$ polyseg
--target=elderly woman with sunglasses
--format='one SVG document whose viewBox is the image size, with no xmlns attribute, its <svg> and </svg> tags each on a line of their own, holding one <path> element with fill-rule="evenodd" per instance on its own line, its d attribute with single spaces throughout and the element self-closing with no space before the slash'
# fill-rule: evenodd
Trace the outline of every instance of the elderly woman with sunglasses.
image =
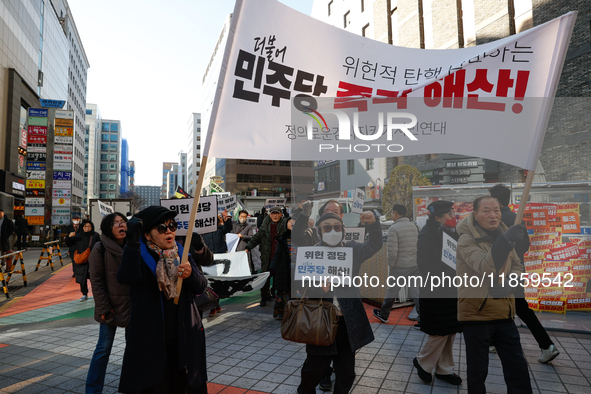
<svg viewBox="0 0 591 394">
<path fill-rule="evenodd" d="M 127 223 L 127 240 L 117 278 L 120 283 L 130 286 L 132 307 L 126 334 L 126 346 L 123 361 L 119 391 L 126 393 L 207 393 L 207 378 L 205 348 L 205 336 L 199 312 L 195 302 L 196 296 L 204 292 L 208 281 L 198 269 L 194 259 L 201 265 L 210 265 L 214 257 L 198 236 L 199 244 L 195 244 L 195 256 L 189 256 L 189 261 L 181 264 L 183 249 L 175 240 L 177 225 L 175 220 L 176 212 L 160 206 L 150 206 L 139 213 Z M 176 291 L 177 281 L 183 278 L 180 294 Z M 174 302 L 175 296 L 179 298 L 178 306 Z"/>
<path fill-rule="evenodd" d="M 334 394 L 349 393 L 355 378 L 355 352 L 375 339 L 357 288 L 348 286 L 336 287 L 331 291 L 329 281 L 327 286 L 320 289 L 308 288 L 306 293 L 314 297 L 321 297 L 337 306 L 338 326 L 335 342 L 328 346 L 306 345 L 307 357 L 302 367 L 301 374 L 301 382 L 297 390 L 298 394 L 316 394 L 316 387 L 325 376 L 332 360 L 336 377 L 334 390 Z M 320 241 L 316 246 L 331 247 L 349 247 L 353 253 L 351 278 L 358 276 L 361 264 L 380 250 L 383 244 L 381 230 L 379 221 L 374 213 L 367 211 L 360 214 L 360 219 L 366 226 L 369 235 L 368 240 L 362 243 L 354 241 L 344 241 L 345 230 L 342 218 L 337 214 L 330 212 L 324 213 L 317 222 L 316 226 Z"/>
</svg>

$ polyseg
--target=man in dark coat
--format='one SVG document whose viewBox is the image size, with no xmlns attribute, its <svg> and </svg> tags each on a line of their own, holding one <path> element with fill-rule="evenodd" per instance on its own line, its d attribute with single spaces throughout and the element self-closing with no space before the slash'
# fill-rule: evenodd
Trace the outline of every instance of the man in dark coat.
<svg viewBox="0 0 591 394">
<path fill-rule="evenodd" d="M 538 343 L 541 350 L 541 357 L 537 360 L 541 363 L 546 363 L 552 360 L 558 356 L 559 352 L 552 341 L 533 310 L 529 306 L 525 298 L 523 287 L 520 286 L 515 288 L 514 292 L 515 300 L 515 312 L 520 319 L 525 323 Z M 509 207 L 511 191 L 506 186 L 499 184 L 489 189 L 490 195 L 498 199 L 501 206 L 501 221 L 508 227 L 514 226 L 516 215 Z M 528 250 L 530 245 L 529 238 L 526 234 L 522 242 L 516 243 L 515 250 L 523 265 L 524 262 L 524 255 Z"/>
<path fill-rule="evenodd" d="M 0 209 L 0 238 L 1 254 L 6 254 L 11 248 L 9 240 L 10 236 L 14 233 L 14 224 L 11 219 L 7 217 L 2 209 Z"/>
<path fill-rule="evenodd" d="M 254 234 L 254 230 L 253 226 L 247 223 L 248 213 L 246 210 L 241 210 L 239 213 L 239 218 L 237 222 L 232 222 L 232 233 L 237 234 L 240 240 L 237 246 L 236 251 L 241 251 L 245 250 L 247 244 L 252 238 Z"/>
<path fill-rule="evenodd" d="M 432 380 L 431 370 L 436 369 L 435 377 L 454 385 L 461 385 L 462 379 L 454 372 L 453 345 L 457 332 L 461 332 L 461 327 L 457 319 L 457 298 L 455 286 L 431 288 L 427 285 L 420 288 L 420 329 L 429 336 L 413 362 L 417 369 L 420 379 L 429 384 Z M 458 237 L 454 230 L 456 221 L 452 202 L 441 200 L 431 203 L 428 207 L 430 213 L 427 222 L 418 235 L 417 254 L 417 264 L 423 280 L 427 280 L 428 274 L 432 277 L 444 275 L 453 278 L 456 274 L 455 270 L 441 260 L 443 243 L 443 233 L 447 234 L 457 241 Z"/>
<path fill-rule="evenodd" d="M 28 223 L 24 216 L 20 216 L 15 219 L 15 229 L 17 236 L 17 250 L 23 250 L 27 245 Z"/>
<path fill-rule="evenodd" d="M 264 220 L 259 230 L 248 243 L 245 249 L 247 252 L 253 249 L 260 244 L 261 260 L 261 272 L 268 272 L 270 262 L 275 253 L 278 239 L 286 230 L 287 220 L 283 215 L 281 208 L 277 206 L 271 208 L 269 214 Z M 269 291 L 270 287 L 270 275 L 265 284 L 261 289 L 261 299 L 260 306 L 265 307 L 267 299 L 273 299 Z"/>
<path fill-rule="evenodd" d="M 75 213 L 72 217 L 71 224 L 69 224 L 67 228 L 67 232 L 68 236 L 73 236 L 72 233 L 75 234 L 79 231 L 78 230 L 80 223 L 80 216 L 76 214 Z M 75 267 L 75 263 L 73 259 L 75 251 L 75 245 L 72 245 L 68 250 L 68 256 L 70 257 L 72 266 L 73 274 L 73 278 L 75 275 L 74 269 Z"/>
<path fill-rule="evenodd" d="M 226 234 L 230 233 L 232 229 L 231 217 L 218 215 L 218 226 L 216 231 L 214 232 L 203 234 L 203 239 L 205 243 L 209 249 L 212 253 L 224 253 L 228 252 L 227 245 L 225 238 Z"/>
</svg>

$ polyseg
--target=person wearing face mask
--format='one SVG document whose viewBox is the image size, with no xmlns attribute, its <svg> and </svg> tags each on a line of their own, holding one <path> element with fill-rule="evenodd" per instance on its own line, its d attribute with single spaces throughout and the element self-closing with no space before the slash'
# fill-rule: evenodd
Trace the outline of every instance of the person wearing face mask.
<svg viewBox="0 0 591 394">
<path fill-rule="evenodd" d="M 435 376 L 439 379 L 454 385 L 460 385 L 462 381 L 461 377 L 454 373 L 455 367 L 452 350 L 454 341 L 457 333 L 462 331 L 457 319 L 457 289 L 453 285 L 446 287 L 442 286 L 432 289 L 428 286 L 420 287 L 420 330 L 429 335 L 413 362 L 420 379 L 427 383 L 431 383 L 432 379 L 431 373 L 435 368 Z M 447 234 L 457 241 L 458 236 L 454 228 L 456 224 L 455 213 L 453 209 L 453 202 L 441 200 L 432 202 L 428 207 L 429 217 L 425 225 L 419 233 L 417 247 L 417 264 L 424 281 L 429 277 L 446 275 L 453 278 L 456 274 L 454 269 L 442 262 L 443 233 Z"/>
<path fill-rule="evenodd" d="M 331 302 L 337 306 L 338 326 L 335 342 L 328 346 L 306 345 L 307 357 L 302 367 L 300 384 L 297 390 L 298 394 L 316 394 L 316 387 L 325 376 L 332 360 L 336 377 L 334 393 L 349 393 L 355 378 L 355 352 L 375 339 L 358 290 L 355 286 L 348 286 L 336 287 L 332 292 L 330 286 L 321 289 L 311 288 L 305 290 L 313 297 L 322 297 L 326 302 Z M 379 220 L 374 213 L 368 211 L 360 214 L 360 218 L 366 226 L 369 235 L 368 240 L 362 243 L 354 241 L 343 241 L 345 232 L 342 218 L 337 214 L 325 211 L 315 225 L 321 241 L 315 246 L 342 247 L 351 248 L 353 255 L 353 263 L 351 277 L 358 276 L 361 264 L 380 250 L 383 244 Z"/>
<path fill-rule="evenodd" d="M 420 275 L 417 265 L 417 249 L 418 227 L 406 217 L 407 211 L 406 206 L 399 204 L 394 204 L 392 210 L 392 217 L 394 224 L 389 227 L 387 241 L 388 275 L 391 277 L 397 278 L 401 276 L 406 277 Z M 396 297 L 400 291 L 400 287 L 395 284 L 388 288 L 382 304 L 381 309 L 374 309 L 372 314 L 383 323 L 388 323 L 389 316 Z M 409 289 L 411 297 L 418 303 L 418 289 L 410 285 Z"/>
<path fill-rule="evenodd" d="M 237 234 L 240 240 L 237 246 L 236 251 L 241 251 L 245 250 L 247 244 L 251 239 L 254 234 L 254 230 L 253 226 L 247 223 L 248 213 L 246 210 L 241 210 L 239 213 L 238 221 L 232 223 L 232 233 Z"/>
</svg>

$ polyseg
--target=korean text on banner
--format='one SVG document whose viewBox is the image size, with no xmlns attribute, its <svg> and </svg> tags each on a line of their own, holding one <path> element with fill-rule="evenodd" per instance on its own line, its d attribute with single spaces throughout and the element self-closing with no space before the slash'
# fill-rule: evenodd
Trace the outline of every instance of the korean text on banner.
<svg viewBox="0 0 591 394">
<path fill-rule="evenodd" d="M 111 206 L 104 203 L 99 200 L 97 200 L 99 210 L 101 217 L 103 217 L 112 213 L 114 213 L 114 211 L 112 207 Z"/>
<path fill-rule="evenodd" d="M 358 242 L 363 243 L 365 238 L 365 227 L 346 227 L 345 230 L 345 236 L 344 241 L 354 241 Z"/>
<path fill-rule="evenodd" d="M 299 247 L 297 253 L 294 281 L 305 280 L 307 285 L 308 278 L 313 281 L 322 281 L 327 277 L 339 276 L 340 278 L 345 277 L 351 277 L 352 273 L 353 255 L 353 249 L 349 247 L 331 247 L 314 246 L 310 247 Z"/>
<path fill-rule="evenodd" d="M 455 270 L 456 270 L 456 257 L 457 243 L 454 239 L 444 232 L 442 232 L 443 238 L 442 254 L 441 258 L 442 262 L 449 266 Z"/>
<path fill-rule="evenodd" d="M 351 210 L 351 212 L 356 213 L 361 213 L 363 210 L 363 206 L 365 198 L 365 191 L 359 188 L 356 188 L 353 202 Z"/>
<path fill-rule="evenodd" d="M 518 34 L 485 44 L 461 49 L 432 50 L 397 47 L 363 37 L 314 19 L 273 0 L 237 0 L 228 37 L 203 150 L 205 156 L 239 158 L 246 151 L 251 159 L 289 160 L 348 159 L 438 153 L 443 152 L 488 158 L 533 170 L 536 166 L 576 14 L 572 12 Z M 296 132 L 292 115 L 301 114 L 303 133 Z M 419 123 L 437 125 L 430 134 L 419 133 Z M 383 126 L 361 130 L 357 123 L 366 121 Z M 228 140 L 243 149 L 227 149 Z M 320 50 L 310 57 L 310 43 Z M 245 132 L 246 125 L 257 133 Z M 372 119 L 362 119 L 371 111 Z"/>
<path fill-rule="evenodd" d="M 193 233 L 205 234 L 217 230 L 217 196 L 201 196 L 197 210 L 194 229 Z M 183 236 L 187 234 L 189 224 L 191 209 L 194 199 L 192 198 L 180 199 L 161 200 L 160 205 L 178 213 L 175 219 L 179 225 L 175 235 Z"/>
<path fill-rule="evenodd" d="M 285 206 L 287 199 L 285 198 L 270 198 L 272 199 L 267 199 L 266 198 L 264 207 L 267 211 L 271 208 L 275 206 L 279 206 L 281 207 Z"/>
</svg>

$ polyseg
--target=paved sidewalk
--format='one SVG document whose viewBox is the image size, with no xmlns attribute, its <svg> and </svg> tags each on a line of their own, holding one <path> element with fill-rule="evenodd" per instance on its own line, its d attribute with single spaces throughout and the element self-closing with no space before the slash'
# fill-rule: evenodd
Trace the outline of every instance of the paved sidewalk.
<svg viewBox="0 0 591 394">
<path fill-rule="evenodd" d="M 65 266 L 32 291 L 0 308 L 0 393 L 83 393 L 88 366 L 97 341 L 98 325 L 92 318 L 93 300 L 79 302 L 78 286 L 71 277 L 71 267 Z M 272 307 L 260 308 L 255 296 L 247 296 L 224 301 L 222 313 L 204 322 L 206 332 L 209 382 L 209 393 L 295 393 L 300 379 L 300 369 L 306 356 L 304 346 L 283 340 L 280 335 L 280 322 L 272 318 Z M 412 366 L 412 361 L 427 336 L 411 327 L 412 323 L 406 318 L 411 308 L 393 311 L 388 325 L 380 324 L 372 317 L 370 321 L 377 339 L 359 351 L 356 358 L 356 378 L 352 394 L 377 393 L 467 393 L 465 381 L 459 388 L 436 379 L 430 386 L 421 382 Z M 549 332 L 561 354 L 551 364 L 537 363 L 540 352 L 535 341 L 527 329 L 520 329 L 524 349 L 529 362 L 530 374 L 535 393 L 591 393 L 591 335 Z M 116 393 L 124 347 L 124 330 L 118 330 L 108 370 L 105 393 Z M 500 362 L 496 354 L 490 354 L 490 364 L 487 388 L 489 393 L 506 393 Z M 465 379 L 466 364 L 463 339 L 459 334 L 453 347 L 458 374 Z M 368 316 L 374 307 L 366 306 Z"/>
</svg>

